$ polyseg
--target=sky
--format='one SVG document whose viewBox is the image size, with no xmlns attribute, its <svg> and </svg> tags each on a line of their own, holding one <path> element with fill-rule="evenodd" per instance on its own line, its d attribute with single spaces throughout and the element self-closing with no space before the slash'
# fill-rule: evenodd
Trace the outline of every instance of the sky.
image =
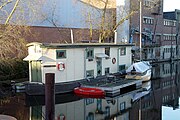
<svg viewBox="0 0 180 120">
<path fill-rule="evenodd" d="M 168 107 L 162 106 L 162 120 L 174 120 L 178 120 L 180 118 L 180 114 L 178 113 L 180 113 L 180 109 L 179 108 L 175 110 L 174 111 L 172 107 Z M 180 97 L 179 99 L 179 105 L 180 103 Z M 178 118 L 178 119 L 177 119 L 177 118 Z"/>
<path fill-rule="evenodd" d="M 169 11 L 174 11 L 176 9 L 180 9 L 180 0 L 164 0 L 164 12 Z"/>
</svg>

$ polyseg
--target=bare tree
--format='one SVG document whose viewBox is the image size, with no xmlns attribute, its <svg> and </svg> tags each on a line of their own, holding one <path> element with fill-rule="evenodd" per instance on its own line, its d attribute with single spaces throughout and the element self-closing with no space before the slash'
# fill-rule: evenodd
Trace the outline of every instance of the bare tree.
<svg viewBox="0 0 180 120">
<path fill-rule="evenodd" d="M 90 9 L 89 13 L 88 11 L 88 16 L 96 16 L 94 15 L 95 13 L 97 17 L 97 13 L 99 14 L 101 20 L 97 24 L 97 20 L 93 19 L 89 19 L 91 17 L 87 17 L 88 19 L 88 23 L 90 24 L 90 31 L 92 31 L 93 27 L 91 26 L 99 26 L 98 31 L 99 29 L 99 43 L 103 42 L 110 37 L 114 36 L 114 31 L 117 30 L 118 26 L 120 26 L 125 20 L 130 19 L 131 15 L 132 16 L 139 11 L 139 2 L 135 3 L 134 2 L 133 0 L 130 0 L 131 8 L 132 9 L 124 8 L 123 12 L 126 12 L 126 14 L 120 18 L 121 19 L 117 21 L 115 9 L 118 9 L 115 7 L 117 6 L 111 5 L 117 1 L 115 0 L 81 0 L 87 3 L 90 7 L 94 6 L 94 10 L 96 8 L 99 12 L 95 12 Z M 154 4 L 149 7 L 147 7 L 147 9 L 152 10 L 156 7 L 156 4 L 159 4 L 159 0 L 152 0 L 150 4 Z"/>
<path fill-rule="evenodd" d="M 0 18 L 4 18 L 0 20 L 1 25 L 0 26 L 0 58 L 2 59 L 6 59 L 15 57 L 16 58 L 20 58 L 24 57 L 27 52 L 26 47 L 26 36 L 31 34 L 31 32 L 28 26 L 27 25 L 35 20 L 39 19 L 40 18 L 36 16 L 41 4 L 40 1 L 36 0 L 31 0 L 30 2 L 26 1 L 14 0 L 2 0 L 0 3 Z"/>
</svg>

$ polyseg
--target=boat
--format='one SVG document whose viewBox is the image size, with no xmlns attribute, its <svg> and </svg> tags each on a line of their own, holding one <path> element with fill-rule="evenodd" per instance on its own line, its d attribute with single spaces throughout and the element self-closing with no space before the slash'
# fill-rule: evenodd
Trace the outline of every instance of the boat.
<svg viewBox="0 0 180 120">
<path fill-rule="evenodd" d="M 126 70 L 127 75 L 124 77 L 127 79 L 133 79 L 142 80 L 143 82 L 148 81 L 151 79 L 151 69 L 152 67 L 148 61 L 142 61 L 134 63 Z"/>
<path fill-rule="evenodd" d="M 16 92 L 25 92 L 26 85 L 28 84 L 28 81 L 23 82 L 15 83 L 15 81 L 11 81 L 12 90 L 14 90 Z"/>
<path fill-rule="evenodd" d="M 130 52 L 131 52 L 131 48 L 134 44 L 108 43 L 99 44 L 95 43 L 67 44 L 51 43 L 43 43 L 34 42 L 27 44 L 28 48 L 28 56 L 22 60 L 29 62 L 29 82 L 26 86 L 26 93 L 30 95 L 44 95 L 45 81 L 49 79 L 45 74 L 53 73 L 55 77 L 53 77 L 55 85 L 55 93 L 58 94 L 70 92 L 73 92 L 74 88 L 80 87 L 80 83 L 85 82 L 89 82 L 89 79 L 94 79 L 98 78 L 105 76 L 109 74 L 118 74 L 120 75 L 119 71 L 125 70 L 124 68 L 131 65 L 132 61 Z M 42 83 L 40 84 L 33 84 L 33 82 Z M 121 68 L 117 69 L 118 66 L 121 66 Z M 124 61 L 121 60 L 124 59 Z"/>
<path fill-rule="evenodd" d="M 143 91 L 135 93 L 132 98 L 132 102 L 134 102 L 145 96 L 149 94 L 151 90 L 147 90 L 149 91 Z"/>
<path fill-rule="evenodd" d="M 74 89 L 74 93 L 79 96 L 85 97 L 100 98 L 104 98 L 105 94 L 106 93 L 102 90 L 97 88 L 81 87 L 78 87 Z"/>
<path fill-rule="evenodd" d="M 142 89 L 134 94 L 133 94 L 132 98 L 132 102 L 134 102 L 149 94 L 150 94 L 151 90 L 151 79 L 150 81 L 144 82 L 142 85 Z"/>
</svg>

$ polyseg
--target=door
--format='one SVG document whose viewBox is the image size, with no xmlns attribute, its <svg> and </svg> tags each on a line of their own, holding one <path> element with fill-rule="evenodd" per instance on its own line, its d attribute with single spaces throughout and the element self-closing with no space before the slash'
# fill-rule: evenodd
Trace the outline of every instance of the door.
<svg viewBox="0 0 180 120">
<path fill-rule="evenodd" d="M 102 74 L 102 59 L 98 59 L 97 62 L 97 76 L 101 76 Z"/>
<path fill-rule="evenodd" d="M 39 61 L 31 61 L 31 82 L 42 82 L 42 78 L 41 69 L 41 62 Z"/>
</svg>

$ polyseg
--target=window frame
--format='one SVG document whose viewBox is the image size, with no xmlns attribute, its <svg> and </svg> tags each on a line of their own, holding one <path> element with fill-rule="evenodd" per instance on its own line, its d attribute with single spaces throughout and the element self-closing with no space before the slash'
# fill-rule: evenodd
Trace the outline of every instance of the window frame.
<svg viewBox="0 0 180 120">
<path fill-rule="evenodd" d="M 56 50 L 56 59 L 63 59 L 67 58 L 67 55 L 66 50 Z M 63 57 L 58 55 L 58 53 L 59 55 L 61 51 L 62 53 L 63 51 L 64 55 Z"/>
<path fill-rule="evenodd" d="M 126 47 L 122 47 L 121 49 L 120 47 L 120 56 L 125 56 L 126 54 Z"/>
<path fill-rule="evenodd" d="M 86 59 L 93 59 L 94 57 L 94 48 L 90 48 L 86 49 Z"/>
<path fill-rule="evenodd" d="M 105 54 L 109 56 L 110 56 L 110 47 L 105 47 Z"/>
<path fill-rule="evenodd" d="M 93 78 L 94 76 L 94 70 L 86 70 L 86 77 L 89 78 Z M 90 76 L 88 76 L 88 73 L 90 73 Z"/>
</svg>

